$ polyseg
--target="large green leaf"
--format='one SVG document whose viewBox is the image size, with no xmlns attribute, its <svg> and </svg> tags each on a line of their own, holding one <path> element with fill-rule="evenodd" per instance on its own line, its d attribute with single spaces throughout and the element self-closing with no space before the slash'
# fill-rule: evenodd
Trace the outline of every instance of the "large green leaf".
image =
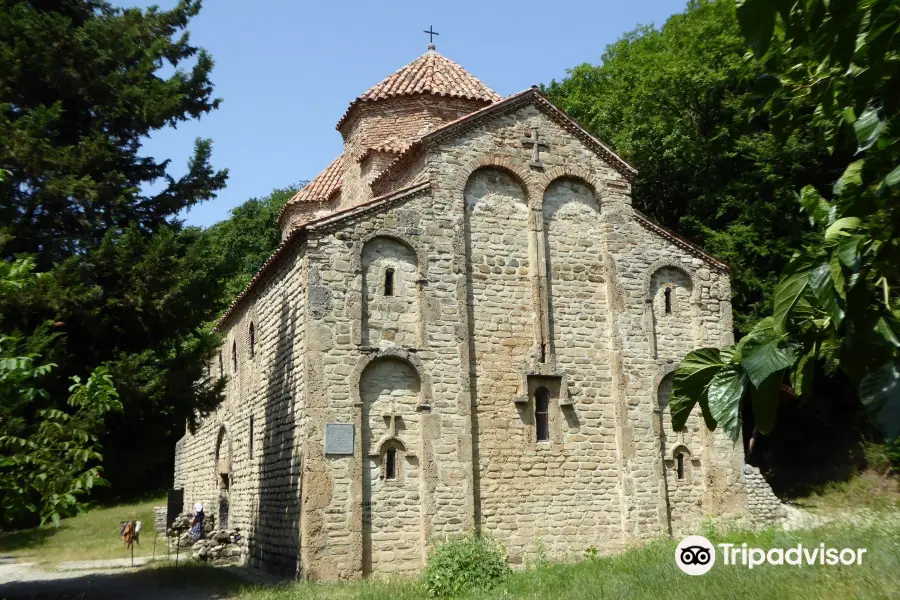
<svg viewBox="0 0 900 600">
<path fill-rule="evenodd" d="M 826 264 L 821 264 L 810 271 L 809 285 L 814 295 L 818 307 L 824 312 L 829 315 L 836 326 L 839 326 L 843 319 L 844 313 L 839 298 L 832 282 L 830 265 Z"/>
<path fill-rule="evenodd" d="M 683 429 L 687 419 L 697 402 L 706 396 L 707 390 L 710 382 L 717 372 L 723 368 L 725 364 L 721 357 L 720 350 L 716 348 L 701 348 L 690 353 L 682 360 L 675 373 L 672 397 L 669 403 L 672 419 L 673 427 L 677 432 Z"/>
<path fill-rule="evenodd" d="M 741 404 L 747 385 L 747 379 L 742 369 L 735 365 L 727 365 L 718 371 L 711 381 L 708 390 L 708 404 L 712 418 L 717 422 L 733 441 L 737 440 L 741 432 Z"/>
<path fill-rule="evenodd" d="M 857 138 L 858 146 L 858 152 L 862 152 L 868 149 L 876 142 L 886 125 L 881 108 L 870 103 L 857 120 L 852 124 Z"/>
<path fill-rule="evenodd" d="M 769 48 L 774 31 L 777 6 L 775 0 L 738 0 L 736 12 L 741 31 L 756 56 L 761 58 Z"/>
<path fill-rule="evenodd" d="M 811 352 L 802 356 L 794 363 L 791 371 L 790 380 L 795 393 L 801 398 L 807 398 L 812 390 L 812 384 L 815 366 L 815 355 Z"/>
<path fill-rule="evenodd" d="M 781 387 L 785 371 L 780 370 L 772 373 L 758 386 L 751 390 L 751 398 L 755 423 L 761 433 L 768 435 L 773 431 L 777 417 Z"/>
<path fill-rule="evenodd" d="M 782 338 L 751 340 L 743 347 L 741 365 L 755 387 L 759 387 L 765 379 L 775 372 L 786 368 L 792 364 L 794 359 L 794 352 Z"/>
<path fill-rule="evenodd" d="M 833 192 L 836 196 L 840 196 L 848 186 L 859 186 L 862 182 L 862 169 L 865 162 L 863 158 L 848 165 L 842 175 L 833 186 Z"/>
<path fill-rule="evenodd" d="M 896 363 L 891 362 L 884 365 L 876 372 L 868 374 L 862 378 L 859 387 L 860 399 L 877 425 L 883 430 L 886 439 L 894 439 L 900 436 L 900 373 Z"/>
<path fill-rule="evenodd" d="M 860 267 L 860 253 L 859 246 L 865 240 L 865 236 L 857 234 L 855 235 L 850 235 L 839 243 L 837 249 L 837 255 L 841 263 L 848 267 L 854 273 L 859 271 Z"/>
<path fill-rule="evenodd" d="M 792 274 L 781 280 L 775 290 L 774 311 L 773 315 L 775 327 L 775 331 L 779 333 L 784 333 L 786 329 L 786 323 L 790 312 L 808 285 L 809 281 L 809 272 L 805 269 Z"/>
<path fill-rule="evenodd" d="M 830 258 L 829 267 L 834 288 L 838 294 L 842 299 L 846 299 L 846 279 L 844 275 L 843 268 L 838 257 L 834 255 Z"/>
<path fill-rule="evenodd" d="M 889 174 L 885 176 L 884 181 L 884 185 L 890 188 L 897 187 L 900 182 L 900 166 L 896 166 Z"/>
<path fill-rule="evenodd" d="M 849 235 L 849 231 L 857 228 L 861 223 L 860 219 L 856 217 L 846 217 L 837 220 L 826 229 L 825 236 L 826 243 L 837 243 L 843 238 Z"/>
<path fill-rule="evenodd" d="M 828 225 L 832 212 L 832 205 L 822 197 L 813 185 L 807 185 L 802 189 L 799 200 L 803 209 L 809 216 L 811 224 L 821 226 Z"/>
</svg>

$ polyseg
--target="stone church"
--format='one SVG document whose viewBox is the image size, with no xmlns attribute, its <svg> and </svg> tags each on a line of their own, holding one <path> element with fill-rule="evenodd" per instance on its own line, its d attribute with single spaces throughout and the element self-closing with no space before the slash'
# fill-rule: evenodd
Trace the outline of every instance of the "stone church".
<svg viewBox="0 0 900 600">
<path fill-rule="evenodd" d="M 176 446 L 175 487 L 183 489 L 188 506 L 201 501 L 222 525 L 241 528 L 245 563 L 289 576 L 325 580 L 419 571 L 435 541 L 478 530 L 503 543 L 514 566 L 540 551 L 559 561 L 580 557 L 590 548 L 610 553 L 646 539 L 689 530 L 703 516 L 748 512 L 758 520 L 775 516 L 777 504 L 758 472 L 744 464 L 742 448 L 692 415 L 684 432 L 673 432 L 667 404 L 677 362 L 695 347 L 732 343 L 729 267 L 632 207 L 631 184 L 636 170 L 533 88 L 504 98 L 430 45 L 426 52 L 355 99 L 337 124 L 344 151 L 287 203 L 279 219 L 283 241 L 217 324 L 224 342 L 210 369 L 228 379 L 225 402 Z"/>
</svg>

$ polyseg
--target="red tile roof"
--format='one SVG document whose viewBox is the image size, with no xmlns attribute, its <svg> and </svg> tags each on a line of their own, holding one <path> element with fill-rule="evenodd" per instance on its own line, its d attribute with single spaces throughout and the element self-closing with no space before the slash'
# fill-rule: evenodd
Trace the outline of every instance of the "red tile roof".
<svg viewBox="0 0 900 600">
<path fill-rule="evenodd" d="M 320 173 L 299 191 L 283 206 L 279 216 L 279 222 L 289 206 L 299 203 L 316 202 L 327 202 L 333 194 L 341 188 L 345 157 L 342 153 Z"/>
<path fill-rule="evenodd" d="M 502 99 L 499 95 L 481 81 L 459 65 L 430 48 L 427 52 L 372 87 L 351 103 L 347 111 L 337 125 L 338 130 L 357 104 L 399 96 L 420 95 L 427 94 L 477 100 L 492 103 Z"/>
</svg>

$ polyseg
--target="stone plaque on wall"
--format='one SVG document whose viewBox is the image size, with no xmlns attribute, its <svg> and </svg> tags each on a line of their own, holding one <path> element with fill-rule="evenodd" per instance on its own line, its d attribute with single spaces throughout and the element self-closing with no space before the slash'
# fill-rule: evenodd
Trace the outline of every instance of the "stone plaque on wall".
<svg viewBox="0 0 900 600">
<path fill-rule="evenodd" d="M 344 424 L 331 423 L 326 424 L 325 439 L 325 454 L 350 455 L 354 454 L 354 426 L 350 424 Z"/>
</svg>

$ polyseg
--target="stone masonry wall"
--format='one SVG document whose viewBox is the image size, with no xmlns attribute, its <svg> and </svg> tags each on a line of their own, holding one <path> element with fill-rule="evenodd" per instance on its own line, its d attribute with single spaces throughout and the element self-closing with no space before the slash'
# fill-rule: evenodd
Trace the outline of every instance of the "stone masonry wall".
<svg viewBox="0 0 900 600">
<path fill-rule="evenodd" d="M 436 540 L 479 529 L 505 544 L 513 563 L 521 563 L 542 549 L 555 559 L 579 557 L 592 546 L 606 553 L 661 534 L 692 529 L 701 515 L 716 515 L 747 506 L 742 451 L 720 432 L 708 432 L 697 414 L 690 417 L 686 432 L 674 434 L 666 408 L 673 367 L 691 348 L 731 342 L 729 273 L 644 220 L 631 209 L 629 181 L 533 104 L 482 120 L 423 154 L 413 171 L 429 176 L 429 186 L 326 225 L 309 226 L 304 246 L 283 261 L 225 327 L 223 369 L 230 370 L 232 341 L 246 353 L 249 322 L 254 321 L 258 349 L 252 359 L 240 353 L 225 405 L 179 443 L 176 472 L 189 500 L 217 501 L 216 439 L 225 424 L 233 453 L 231 525 L 248 532 L 250 561 L 315 580 L 416 571 Z M 353 454 L 325 454 L 325 429 L 330 422 L 355 425 Z M 535 396 L 542 389 L 549 393 L 549 440 L 538 439 Z M 545 144 L 536 167 L 525 134 L 537 130 Z M 394 296 L 384 297 L 384 272 L 394 268 Z M 250 454 L 248 435 L 253 428 L 255 454 Z M 670 311 L 665 308 L 665 289 L 670 290 Z M 367 192 L 355 190 L 351 205 Z"/>
<path fill-rule="evenodd" d="M 368 149 L 385 147 L 403 149 L 415 140 L 445 124 L 485 106 L 485 102 L 456 98 L 421 95 L 391 98 L 359 104 L 354 108 L 348 120 L 342 124 L 341 131 L 344 141 L 344 154 L 351 158 L 346 163 L 342 187 L 344 202 L 361 203 L 373 197 L 369 184 L 378 171 L 377 166 L 384 161 L 370 161 L 359 162 L 355 159 Z"/>
<path fill-rule="evenodd" d="M 419 344 L 420 309 L 417 259 L 412 249 L 393 238 L 377 237 L 365 244 L 362 254 L 362 265 L 365 294 L 363 299 L 361 331 L 363 344 L 369 346 L 385 346 L 396 345 L 416 348 Z M 386 290 L 388 274 L 391 280 L 391 290 Z"/>
<path fill-rule="evenodd" d="M 709 290 L 727 290 L 727 275 L 714 272 L 705 261 L 644 226 L 631 216 L 628 182 L 552 120 L 530 106 L 476 125 L 430 154 L 428 168 L 438 198 L 472 188 L 479 180 L 478 168 L 500 170 L 519 183 L 530 210 L 530 299 L 505 291 L 480 304 L 476 295 L 472 298 L 474 352 L 471 384 L 477 409 L 473 426 L 477 430 L 476 509 L 482 529 L 506 543 L 514 560 L 520 560 L 540 546 L 556 557 L 577 555 L 592 546 L 611 551 L 632 539 L 656 536 L 669 527 L 656 385 L 667 367 L 700 343 L 722 343 L 720 299 Z M 687 326 L 681 325 L 680 343 L 668 346 L 662 360 L 651 355 L 646 311 L 652 302 L 648 281 L 660 267 L 685 264 L 703 273 L 705 287 L 694 301 L 678 289 L 674 301 Z M 741 455 L 730 444 L 726 453 L 719 439 L 704 439 L 688 469 L 702 502 L 699 513 L 714 514 L 739 502 Z M 515 395 L 532 393 L 531 378 L 564 379 L 551 410 L 551 442 L 535 443 L 533 397 L 523 405 L 513 402 Z M 519 340 L 517 331 L 495 349 L 479 354 L 480 324 L 492 320 L 498 324 L 531 303 L 532 340 Z M 524 225 L 511 226 L 500 217 L 481 235 L 487 243 L 512 245 L 509 255 L 515 258 L 523 246 L 511 241 Z M 530 152 L 522 146 L 525 133 L 536 128 L 549 147 L 540 153 L 543 168 L 529 167 Z M 481 250 L 474 236 L 469 252 L 474 266 L 482 263 Z M 509 187 L 498 182 L 498 187 L 486 190 L 484 196 L 496 195 Z M 551 346 L 542 360 L 540 343 Z M 557 402 L 566 397 L 571 406 Z"/>
<path fill-rule="evenodd" d="M 299 510 L 299 418 L 303 392 L 303 315 L 306 302 L 303 272 L 305 261 L 303 248 L 298 246 L 254 293 L 253 301 L 226 323 L 222 330 L 223 340 L 221 358 L 213 361 L 213 374 L 228 377 L 224 401 L 215 412 L 204 419 L 195 434 L 187 433 L 180 442 L 175 467 L 175 486 L 185 489 L 185 506 L 190 509 L 196 501 L 203 503 L 207 514 L 219 515 L 222 486 L 216 463 L 216 456 L 226 451 L 216 447 L 221 434 L 231 443 L 231 473 L 228 494 L 228 526 L 243 531 L 244 561 L 279 574 L 293 575 L 298 570 Z M 253 354 L 250 347 L 250 323 L 254 331 Z M 233 350 L 237 347 L 237 368 L 235 372 Z"/>
<path fill-rule="evenodd" d="M 768 525 L 781 522 L 785 517 L 785 508 L 781 501 L 773 492 L 771 488 L 760 472 L 758 468 L 751 465 L 744 465 L 743 472 L 747 497 L 747 504 L 750 514 L 757 523 Z"/>
<path fill-rule="evenodd" d="M 421 567 L 428 541 L 435 536 L 472 529 L 471 432 L 468 425 L 468 397 L 460 401 L 460 380 L 463 377 L 457 341 L 459 284 L 465 282 L 452 270 L 455 253 L 449 207 L 435 205 L 424 191 L 406 200 L 402 205 L 376 210 L 348 219 L 332 229 L 312 230 L 309 239 L 310 306 L 307 319 L 309 354 L 307 368 L 307 435 L 304 441 L 303 554 L 304 576 L 313 580 L 358 577 L 370 571 L 408 571 Z M 402 270 L 402 298 L 418 297 L 421 316 L 419 336 L 383 336 L 364 344 L 363 323 L 371 319 L 363 314 L 367 307 L 366 266 L 372 266 L 364 250 L 374 240 L 395 239 L 401 246 L 413 250 L 417 269 L 414 280 L 405 265 L 413 262 L 407 254 L 402 261 L 394 263 L 396 272 Z M 389 431 L 394 410 L 399 419 L 395 423 L 400 450 L 398 481 L 389 483 L 379 478 L 383 456 L 372 457 L 372 438 L 380 438 Z M 358 436 L 353 456 L 324 454 L 324 431 L 328 423 L 353 423 Z M 414 390 L 407 373 L 415 372 L 420 380 L 415 406 L 409 399 Z M 387 261 L 400 261 L 400 252 L 380 255 Z"/>
</svg>

